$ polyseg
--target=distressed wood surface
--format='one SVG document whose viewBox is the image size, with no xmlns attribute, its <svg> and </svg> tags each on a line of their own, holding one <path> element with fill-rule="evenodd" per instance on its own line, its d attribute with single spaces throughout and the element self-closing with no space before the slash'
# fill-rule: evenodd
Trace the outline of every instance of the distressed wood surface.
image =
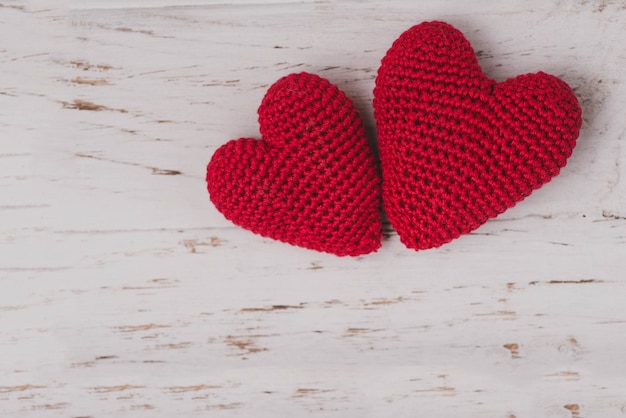
<svg viewBox="0 0 626 418">
<path fill-rule="evenodd" d="M 7 417 L 322 417 L 626 417 L 626 189 L 625 180 L 626 86 L 626 7 L 623 1 L 343 1 L 213 4 L 217 1 L 81 1 L 51 8 L 52 2 L 7 0 L 0 3 L 0 412 Z M 255 112 L 268 86 L 288 72 L 311 71 L 330 79 L 351 96 L 364 117 L 369 136 L 375 136 L 371 102 L 376 69 L 390 43 L 409 26 L 432 18 L 446 20 L 460 28 L 472 42 L 486 73 L 499 80 L 540 69 L 564 78 L 577 92 L 584 110 L 584 125 L 575 153 L 560 176 L 514 208 L 470 234 L 440 248 L 419 253 L 404 248 L 390 230 L 379 253 L 357 258 L 339 258 L 273 242 L 232 226 L 210 205 L 204 182 L 204 167 L 217 147 L 233 137 L 258 136 Z"/>
</svg>

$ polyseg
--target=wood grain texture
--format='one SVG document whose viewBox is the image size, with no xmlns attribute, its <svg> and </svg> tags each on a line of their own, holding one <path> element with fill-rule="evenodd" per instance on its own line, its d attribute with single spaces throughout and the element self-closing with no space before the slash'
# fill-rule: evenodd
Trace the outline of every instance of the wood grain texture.
<svg viewBox="0 0 626 418">
<path fill-rule="evenodd" d="M 251 417 L 303 416 L 364 417 L 626 417 L 626 303 L 626 271 L 625 72 L 626 7 L 622 1 L 400 1 L 233 2 L 229 5 L 167 2 L 118 2 L 103 10 L 97 2 L 52 9 L 49 2 L 6 0 L 0 6 L 0 360 L 0 410 L 6 417 Z M 204 187 L 204 168 L 216 148 L 231 138 L 258 135 L 255 112 L 268 86 L 280 77 L 294 71 L 315 72 L 337 84 L 357 103 L 372 139 L 375 133 L 371 104 L 376 69 L 392 41 L 412 24 L 431 19 L 446 20 L 460 28 L 471 41 L 487 74 L 498 80 L 539 69 L 564 78 L 581 98 L 585 122 L 576 150 L 560 176 L 514 208 L 472 233 L 438 249 L 418 252 L 405 249 L 390 229 L 379 253 L 350 260 L 273 242 L 234 227 L 211 206 Z"/>
</svg>

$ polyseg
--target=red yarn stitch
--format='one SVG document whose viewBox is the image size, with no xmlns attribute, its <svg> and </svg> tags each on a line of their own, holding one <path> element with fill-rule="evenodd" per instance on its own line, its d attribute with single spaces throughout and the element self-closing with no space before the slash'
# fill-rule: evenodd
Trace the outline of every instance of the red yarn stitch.
<svg viewBox="0 0 626 418">
<path fill-rule="evenodd" d="M 570 87 L 560 79 L 542 72 L 518 76 L 498 84 L 483 74 L 472 48 L 461 32 L 445 22 L 424 22 L 406 31 L 396 40 L 383 59 L 378 73 L 374 95 L 374 112 L 377 125 L 383 175 L 383 201 L 388 217 L 405 245 L 416 250 L 437 247 L 473 230 L 514 205 L 557 175 L 572 152 L 582 123 L 580 106 Z"/>
<path fill-rule="evenodd" d="M 207 167 L 206 179 L 211 200 L 220 212 L 235 224 L 261 235 L 302 247 L 343 256 L 356 256 L 376 251 L 380 246 L 382 236 L 380 216 L 381 202 L 381 185 L 373 153 L 368 145 L 361 119 L 354 105 L 346 95 L 328 81 L 312 74 L 301 73 L 286 76 L 276 82 L 267 92 L 258 111 L 260 128 L 263 140 L 244 138 L 228 142 L 216 151 Z"/>
</svg>

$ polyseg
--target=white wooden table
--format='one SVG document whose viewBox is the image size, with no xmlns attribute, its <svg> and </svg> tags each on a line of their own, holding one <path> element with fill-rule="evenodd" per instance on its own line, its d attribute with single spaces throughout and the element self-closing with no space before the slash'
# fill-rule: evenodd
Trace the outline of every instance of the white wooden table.
<svg viewBox="0 0 626 418">
<path fill-rule="evenodd" d="M 211 1 L 78 0 L 73 3 L 3 0 L 0 9 L 0 407 L 3 417 L 306 417 L 626 417 L 626 410 L 626 12 L 624 1 L 386 1 L 233 2 L 223 6 Z M 474 232 L 438 249 L 420 252 L 405 249 L 392 231 L 377 254 L 356 258 L 340 258 L 277 243 L 232 226 L 211 204 L 205 189 L 205 167 L 215 149 L 229 139 L 258 135 L 255 112 L 268 86 L 288 72 L 313 71 L 337 84 L 356 102 L 372 138 L 375 133 L 371 100 L 378 63 L 395 38 L 415 23 L 443 19 L 460 28 L 472 43 L 487 74 L 499 80 L 540 69 L 564 78 L 577 92 L 584 110 L 584 124 L 577 148 L 561 175 L 522 203 Z"/>
</svg>

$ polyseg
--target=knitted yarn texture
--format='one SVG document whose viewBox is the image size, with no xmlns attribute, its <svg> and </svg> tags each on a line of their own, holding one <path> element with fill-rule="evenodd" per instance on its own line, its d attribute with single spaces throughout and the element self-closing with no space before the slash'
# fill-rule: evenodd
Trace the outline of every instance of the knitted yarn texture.
<svg viewBox="0 0 626 418">
<path fill-rule="evenodd" d="M 381 182 L 373 153 L 368 144 L 361 119 L 351 100 L 330 82 L 314 74 L 300 73 L 283 77 L 270 87 L 263 100 L 258 111 L 262 140 L 242 138 L 228 142 L 216 151 L 207 167 L 206 178 L 211 201 L 222 214 L 233 223 L 260 235 L 301 247 L 343 256 L 357 256 L 375 251 L 381 246 L 382 228 L 380 217 L 381 203 Z"/>
<path fill-rule="evenodd" d="M 484 75 L 471 46 L 462 33 L 446 22 L 423 22 L 404 32 L 394 43 L 382 60 L 374 92 L 374 112 L 377 126 L 383 177 L 383 201 L 388 218 L 405 245 L 416 250 L 437 247 L 473 230 L 519 202 L 558 174 L 572 152 L 582 123 L 580 106 L 571 88 L 557 77 L 541 72 L 523 75 L 498 83 Z"/>
</svg>

